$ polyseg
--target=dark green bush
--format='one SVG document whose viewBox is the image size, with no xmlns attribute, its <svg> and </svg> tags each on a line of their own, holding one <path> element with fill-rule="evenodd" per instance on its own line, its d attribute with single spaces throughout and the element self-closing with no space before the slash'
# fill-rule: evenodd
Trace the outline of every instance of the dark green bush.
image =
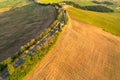
<svg viewBox="0 0 120 80">
<path fill-rule="evenodd" d="M 81 9 L 93 11 L 100 12 L 113 12 L 113 10 L 104 6 L 96 5 L 98 6 L 85 6 L 81 7 Z"/>
<path fill-rule="evenodd" d="M 93 3 L 100 4 L 112 5 L 113 5 L 113 3 L 109 1 L 101 1 L 103 2 L 96 1 L 92 1 Z"/>
</svg>

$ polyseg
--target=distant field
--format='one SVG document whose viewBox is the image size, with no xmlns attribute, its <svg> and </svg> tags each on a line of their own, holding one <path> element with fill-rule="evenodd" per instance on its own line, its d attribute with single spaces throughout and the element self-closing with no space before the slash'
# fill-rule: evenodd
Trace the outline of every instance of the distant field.
<svg viewBox="0 0 120 80">
<path fill-rule="evenodd" d="M 50 6 L 45 6 L 30 4 L 31 5 L 26 5 L 26 6 L 14 9 L 4 13 L 0 14 L 0 61 L 1 61 L 15 54 L 20 48 L 22 46 L 32 39 L 37 37 L 42 32 L 55 20 L 56 16 L 56 11 L 54 7 Z"/>
<path fill-rule="evenodd" d="M 120 21 L 119 23 L 120 19 L 120 12 L 117 10 L 116 9 L 119 5 L 120 7 L 120 3 L 107 0 L 108 1 L 102 0 L 100 1 L 102 1 L 101 4 L 97 4 L 89 0 L 64 0 L 66 1 L 70 1 L 74 2 L 74 3 L 79 5 L 80 6 L 87 6 L 89 8 L 93 6 L 99 5 L 100 6 L 104 6 L 110 9 L 114 10 L 115 11 L 110 13 L 106 13 L 91 11 L 84 10 L 73 8 L 69 8 L 68 11 L 71 16 L 76 19 L 83 22 L 87 23 L 103 28 L 103 30 L 110 32 L 116 35 L 120 36 Z M 97 9 L 97 8 L 98 7 L 94 8 Z"/>
<path fill-rule="evenodd" d="M 72 1 L 82 6 L 89 5 L 96 5 L 89 0 L 62 0 L 65 1 Z"/>
<path fill-rule="evenodd" d="M 71 1 L 80 5 L 81 6 L 91 6 L 100 5 L 105 6 L 109 8 L 115 10 L 113 11 L 118 11 L 116 8 L 120 6 L 120 3 L 119 2 L 115 2 L 115 0 L 114 1 L 106 0 L 101 0 L 101 4 L 97 4 L 93 2 L 91 1 L 93 0 L 62 0 L 65 1 Z M 100 0 L 98 0 L 98 1 L 99 1 Z"/>
<path fill-rule="evenodd" d="M 70 17 L 71 15 L 73 19 L 74 18 L 80 21 L 94 25 L 98 27 L 100 27 L 104 29 L 104 30 L 112 33 L 116 35 L 120 36 L 120 21 L 119 23 L 120 19 L 120 16 L 119 18 L 120 14 L 120 13 L 102 13 L 89 11 L 77 9 L 72 7 L 71 7 L 67 10 L 70 15 Z"/>
<path fill-rule="evenodd" d="M 41 3 L 56 3 L 62 1 L 60 0 L 35 0 Z"/>
<path fill-rule="evenodd" d="M 10 11 L 8 10 L 12 9 L 26 5 L 30 3 L 30 0 L 0 0 L 0 14 L 1 12 Z"/>
<path fill-rule="evenodd" d="M 37 0 L 38 2 L 45 3 L 55 3 L 65 1 L 72 1 L 76 3 L 78 3 L 82 5 L 84 5 L 87 4 L 85 5 L 90 4 L 94 4 L 89 0 L 83 0 L 85 1 L 79 0 Z"/>
<path fill-rule="evenodd" d="M 92 0 L 36 0 L 37 2 L 44 3 L 56 3 L 64 1 L 71 1 L 76 3 L 82 6 L 87 6 L 92 5 L 90 6 L 95 5 L 99 5 L 94 3 L 93 4 Z M 114 5 L 112 5 L 107 6 L 114 9 L 118 6 L 120 6 L 120 3 L 115 2 L 111 1 L 110 2 L 114 3 L 112 4 Z M 107 0 L 100 0 L 102 1 L 106 1 Z M 107 5 L 103 4 L 101 4 L 105 6 Z M 113 1 L 117 1 L 119 0 L 115 0 Z M 109 2 L 109 0 L 108 1 Z"/>
<path fill-rule="evenodd" d="M 0 1 L 0 8 L 9 8 L 21 6 L 26 4 L 29 3 L 30 0 L 4 0 Z"/>
</svg>

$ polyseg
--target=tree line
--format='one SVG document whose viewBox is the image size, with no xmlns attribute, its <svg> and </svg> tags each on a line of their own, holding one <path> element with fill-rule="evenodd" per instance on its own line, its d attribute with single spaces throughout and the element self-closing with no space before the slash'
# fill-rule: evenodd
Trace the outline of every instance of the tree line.
<svg viewBox="0 0 120 80">
<path fill-rule="evenodd" d="M 75 7 L 80 9 L 92 11 L 101 12 L 113 12 L 115 11 L 107 7 L 102 5 L 98 5 L 88 6 L 80 6 L 80 5 L 75 3 L 71 1 L 62 1 L 65 3 L 69 5 L 71 5 Z"/>
</svg>

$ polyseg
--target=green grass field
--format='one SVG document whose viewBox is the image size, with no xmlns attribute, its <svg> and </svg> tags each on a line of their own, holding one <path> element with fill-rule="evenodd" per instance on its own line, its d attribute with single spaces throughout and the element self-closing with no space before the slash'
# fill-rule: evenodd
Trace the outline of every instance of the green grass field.
<svg viewBox="0 0 120 80">
<path fill-rule="evenodd" d="M 66 1 L 71 1 L 78 4 L 82 6 L 91 5 L 96 5 L 89 0 L 63 0 Z"/>
<path fill-rule="evenodd" d="M 119 23 L 120 19 L 120 16 L 119 18 L 120 14 L 120 13 L 102 13 L 89 11 L 77 9 L 72 7 L 71 7 L 67 10 L 68 12 L 72 17 L 73 18 L 80 21 L 94 25 L 98 27 L 104 28 L 102 29 L 109 32 L 110 32 L 116 35 L 120 36 L 120 21 Z"/>
<path fill-rule="evenodd" d="M 109 8 L 112 9 L 117 12 L 120 12 L 120 10 L 115 9 L 120 6 L 120 3 L 118 2 L 114 2 L 118 0 L 110 1 L 108 0 L 108 2 L 112 3 L 112 5 L 102 4 L 97 4 L 92 2 L 92 0 L 36 0 L 37 2 L 46 4 L 51 3 L 58 3 L 64 1 L 71 1 L 80 5 L 81 6 L 90 6 L 101 5 Z M 106 0 L 100 0 L 104 2 Z"/>
<path fill-rule="evenodd" d="M 0 8 L 13 8 L 21 6 L 29 3 L 29 0 L 4 0 L 0 2 Z"/>
<path fill-rule="evenodd" d="M 0 13 L 2 13 L 10 10 L 13 9 L 27 5 L 30 3 L 30 0 L 0 0 Z"/>
<path fill-rule="evenodd" d="M 118 9 L 117 11 L 116 8 L 120 6 L 120 2 L 115 2 L 115 0 L 114 1 L 110 1 L 108 0 L 108 2 L 112 3 L 112 5 L 102 4 L 97 4 L 92 2 L 92 0 L 62 0 L 65 1 L 71 1 L 75 3 L 80 5 L 81 6 L 91 6 L 100 5 L 105 6 L 109 8 L 114 10 L 114 11 L 118 12 Z M 100 0 L 104 2 L 106 0 Z M 120 9 L 119 11 L 120 12 Z"/>
</svg>

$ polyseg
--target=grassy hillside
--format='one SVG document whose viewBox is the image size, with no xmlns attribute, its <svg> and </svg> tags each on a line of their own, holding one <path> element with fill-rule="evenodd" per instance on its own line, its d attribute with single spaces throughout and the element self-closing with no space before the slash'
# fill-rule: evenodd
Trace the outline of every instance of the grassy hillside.
<svg viewBox="0 0 120 80">
<path fill-rule="evenodd" d="M 23 7 L 17 8 L 4 13 L 0 14 L 0 33 L 1 31 L 0 38 L 0 61 L 5 59 L 15 54 L 20 48 L 20 47 L 24 45 L 29 41 L 34 38 L 35 38 L 40 35 L 41 31 L 42 32 L 55 20 L 56 16 L 56 11 L 54 7 L 50 6 L 45 6 L 33 4 L 28 4 L 30 5 L 27 5 Z"/>
<path fill-rule="evenodd" d="M 79 5 L 80 6 L 89 6 L 87 7 L 92 6 L 104 6 L 114 10 L 116 12 L 120 11 L 120 10 L 115 9 L 120 6 L 120 3 L 116 2 L 117 1 L 113 1 L 107 0 L 109 1 L 103 0 L 94 1 L 88 0 L 63 0 L 66 1 L 71 1 Z M 96 2 L 98 3 L 95 3 Z"/>
<path fill-rule="evenodd" d="M 94 5 L 94 3 L 93 3 L 89 0 L 63 0 L 66 1 L 71 1 L 78 4 L 82 6 L 90 5 Z"/>
<path fill-rule="evenodd" d="M 102 1 L 98 3 L 100 4 L 97 3 L 97 4 L 89 0 L 83 1 L 85 0 L 68 0 L 66 1 L 71 1 L 75 3 L 75 6 L 77 3 L 78 8 L 81 7 L 83 8 L 80 9 L 70 8 L 69 7 L 68 11 L 72 17 L 80 21 L 91 24 L 96 26 L 101 27 L 106 31 L 110 32 L 116 35 L 119 35 L 120 37 L 120 22 L 119 24 L 120 18 L 119 19 L 120 14 L 119 11 L 116 10 L 116 7 L 120 6 L 120 3 L 112 2 L 114 1 L 110 1 L 100 0 Z M 102 11 L 103 9 L 106 10 L 107 8 L 115 11 L 113 12 L 110 11 L 110 13 L 101 13 L 104 11 Z M 96 12 L 95 13 L 96 9 L 98 9 L 98 12 Z M 98 7 L 102 7 L 101 8 L 101 10 L 100 9 L 100 8 L 96 8 Z M 93 11 L 87 11 L 90 10 L 93 9 Z M 80 10 L 82 9 L 86 9 L 84 10 Z M 99 12 L 99 9 L 101 11 L 101 12 Z M 94 10 L 95 8 L 95 11 Z"/>
<path fill-rule="evenodd" d="M 0 3 L 0 8 L 7 8 L 10 7 L 8 8 L 14 7 L 21 6 L 25 4 L 29 3 L 30 0 L 5 0 L 1 2 Z"/>
<path fill-rule="evenodd" d="M 119 6 L 120 6 L 120 3 L 116 2 L 119 0 L 113 0 L 115 1 L 110 0 L 106 1 L 108 0 L 96 0 L 104 3 L 102 4 L 97 4 L 93 2 L 91 1 L 93 0 L 36 0 L 37 2 L 44 3 L 56 3 L 64 1 L 71 1 L 80 5 L 81 6 L 88 6 L 99 5 L 103 5 L 111 8 L 114 9 Z M 111 3 L 113 5 L 110 5 L 109 4 L 109 7 L 107 3 Z"/>
<path fill-rule="evenodd" d="M 12 9 L 17 8 L 15 7 L 20 7 L 26 5 L 30 3 L 30 0 L 1 0 L 0 3 L 0 12 L 4 12 L 9 10 Z"/>
<path fill-rule="evenodd" d="M 31 72 L 24 80 L 40 80 L 44 79 L 51 80 L 93 80 L 120 80 L 119 66 L 120 62 L 120 38 L 114 36 L 101 30 L 101 29 L 94 27 L 91 25 L 84 23 L 81 22 L 70 18 L 74 15 L 70 15 L 69 18 L 69 24 L 65 26 L 65 30 L 61 33 L 56 45 L 50 53 L 48 53 L 49 55 L 38 64 L 38 66 L 34 68 Z M 84 12 L 81 11 L 82 13 L 78 13 L 78 14 L 82 14 Z M 83 15 L 82 19 L 83 18 L 87 15 Z M 67 8 L 69 6 L 67 6 L 63 8 Z M 80 18 L 82 17 L 76 16 Z"/>
<path fill-rule="evenodd" d="M 67 12 L 68 10 L 68 12 L 72 17 L 73 18 L 83 22 L 91 24 L 102 28 L 106 31 L 110 32 L 116 35 L 119 35 L 120 37 L 120 21 L 119 23 L 120 19 L 120 16 L 119 18 L 120 14 L 120 13 L 102 13 L 89 11 L 77 9 L 72 7 L 68 8 Z"/>
</svg>

